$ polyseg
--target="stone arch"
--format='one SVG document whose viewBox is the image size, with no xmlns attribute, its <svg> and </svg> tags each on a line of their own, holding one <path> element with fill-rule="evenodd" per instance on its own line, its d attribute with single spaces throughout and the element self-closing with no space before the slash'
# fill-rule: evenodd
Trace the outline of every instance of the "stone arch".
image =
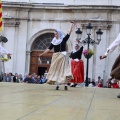
<svg viewBox="0 0 120 120">
<path fill-rule="evenodd" d="M 33 35 L 27 43 L 27 51 L 31 51 L 32 44 L 33 44 L 35 39 L 41 35 L 47 33 L 53 33 L 54 31 L 54 29 L 47 29 L 40 31 Z"/>
<path fill-rule="evenodd" d="M 55 33 L 46 33 L 41 35 L 37 38 L 36 38 L 31 47 L 31 51 L 38 51 L 36 50 L 40 51 L 44 51 L 50 46 L 51 42 L 52 38 L 53 40 L 54 34 Z M 52 51 L 53 51 L 53 50 L 52 49 Z"/>
</svg>

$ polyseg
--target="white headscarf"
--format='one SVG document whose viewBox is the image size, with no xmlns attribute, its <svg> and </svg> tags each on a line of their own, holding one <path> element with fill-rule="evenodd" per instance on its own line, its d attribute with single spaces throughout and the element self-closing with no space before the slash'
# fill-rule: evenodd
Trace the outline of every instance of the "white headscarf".
<svg viewBox="0 0 120 120">
<path fill-rule="evenodd" d="M 81 48 L 79 44 L 75 44 L 75 46 L 78 46 L 78 50 L 77 51 L 74 47 L 74 50 L 71 52 L 75 53 L 76 52 Z"/>
<path fill-rule="evenodd" d="M 51 43 L 54 45 L 59 45 L 62 41 L 64 37 L 64 35 L 61 30 L 56 30 L 58 34 L 59 38 L 57 40 L 56 37 L 53 38 Z"/>
</svg>

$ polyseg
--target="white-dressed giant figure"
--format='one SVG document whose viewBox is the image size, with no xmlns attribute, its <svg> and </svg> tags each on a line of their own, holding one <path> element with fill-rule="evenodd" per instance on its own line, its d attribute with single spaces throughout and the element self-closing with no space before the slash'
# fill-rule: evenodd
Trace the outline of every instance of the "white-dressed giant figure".
<svg viewBox="0 0 120 120">
<path fill-rule="evenodd" d="M 11 54 L 4 48 L 0 45 L 0 59 L 1 57 L 0 66 L 0 77 L 1 75 L 2 69 L 1 62 L 4 60 L 12 59 L 11 58 Z M 4 59 L 4 57 L 2 56 L 7 55 L 7 59 Z"/>
</svg>

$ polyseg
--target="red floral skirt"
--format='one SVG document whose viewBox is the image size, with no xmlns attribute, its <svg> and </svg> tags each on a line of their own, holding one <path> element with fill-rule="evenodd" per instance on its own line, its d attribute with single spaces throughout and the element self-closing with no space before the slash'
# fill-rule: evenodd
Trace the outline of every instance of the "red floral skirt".
<svg viewBox="0 0 120 120">
<path fill-rule="evenodd" d="M 71 62 L 71 66 L 73 77 L 75 79 L 70 80 L 71 83 L 80 83 L 84 82 L 84 64 L 82 60 L 80 60 L 77 62 L 73 60 Z"/>
</svg>

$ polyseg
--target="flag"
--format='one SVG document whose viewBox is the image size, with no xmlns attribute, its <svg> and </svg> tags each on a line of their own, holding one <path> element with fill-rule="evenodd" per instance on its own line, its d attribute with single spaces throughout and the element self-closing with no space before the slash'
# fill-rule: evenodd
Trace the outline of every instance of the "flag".
<svg viewBox="0 0 120 120">
<path fill-rule="evenodd" d="M 2 1 L 0 0 L 0 32 L 2 32 Z"/>
</svg>

